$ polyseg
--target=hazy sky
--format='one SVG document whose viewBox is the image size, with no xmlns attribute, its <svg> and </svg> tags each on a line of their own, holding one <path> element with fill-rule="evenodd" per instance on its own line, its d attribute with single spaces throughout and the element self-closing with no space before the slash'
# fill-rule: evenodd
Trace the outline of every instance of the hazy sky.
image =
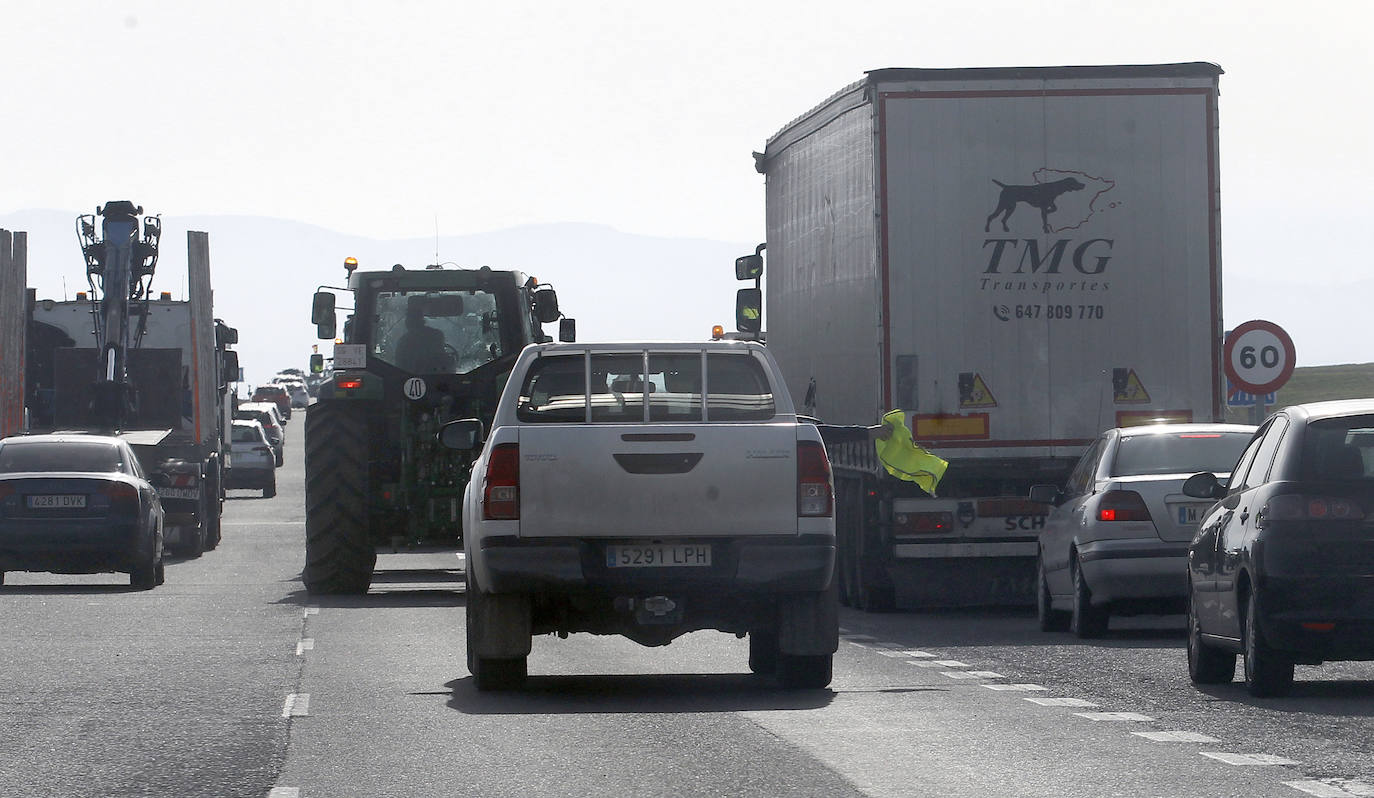
<svg viewBox="0 0 1374 798">
<path fill-rule="evenodd" d="M 784 124 L 872 68 L 1151 63 L 1210 60 L 1223 66 L 1220 113 L 1224 260 L 1228 292 L 1251 281 L 1305 279 L 1342 291 L 1369 273 L 1363 232 L 1374 173 L 1374 122 L 1367 83 L 1374 70 L 1374 4 L 1364 2 L 1166 1 L 788 2 L 345 2 L 208 3 L 3 0 L 4 175 L 0 182 L 0 213 L 45 207 L 89 213 L 104 200 L 128 196 L 165 215 L 242 214 L 288 218 L 377 239 L 450 234 L 476 233 L 528 223 L 586 221 L 641 234 L 746 242 L 763 240 L 763 183 L 749 156 Z"/>
</svg>

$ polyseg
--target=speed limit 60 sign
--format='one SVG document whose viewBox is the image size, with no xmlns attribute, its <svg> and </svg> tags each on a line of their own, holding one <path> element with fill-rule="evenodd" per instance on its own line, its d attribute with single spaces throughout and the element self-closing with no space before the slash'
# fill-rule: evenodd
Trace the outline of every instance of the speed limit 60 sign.
<svg viewBox="0 0 1374 798">
<path fill-rule="evenodd" d="M 1224 347 L 1224 365 L 1226 374 L 1237 387 L 1249 393 L 1261 395 L 1275 391 L 1289 380 L 1295 365 L 1295 348 L 1289 335 L 1277 325 L 1269 321 L 1253 320 L 1239 325 L 1227 336 Z"/>
</svg>

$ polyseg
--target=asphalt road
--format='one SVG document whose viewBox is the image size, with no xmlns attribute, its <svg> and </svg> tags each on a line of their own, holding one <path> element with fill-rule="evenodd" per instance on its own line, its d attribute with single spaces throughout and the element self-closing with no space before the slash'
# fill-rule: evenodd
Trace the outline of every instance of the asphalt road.
<svg viewBox="0 0 1374 798">
<path fill-rule="evenodd" d="M 459 559 L 450 552 L 382 555 L 373 591 L 363 598 L 325 599 L 304 595 L 299 578 L 303 554 L 302 418 L 292 420 L 277 498 L 264 501 L 255 490 L 231 492 L 222 546 L 198 559 L 170 562 L 165 585 L 147 593 L 129 590 L 126 577 L 9 573 L 0 592 L 0 796 L 244 796 L 278 798 L 337 796 L 1231 796 L 1374 795 L 1374 662 L 1299 668 L 1296 693 L 1284 699 L 1251 699 L 1239 685 L 1197 690 L 1186 679 L 1180 618 L 1136 619 L 1098 642 L 1036 632 L 1029 612 L 863 614 L 846 610 L 831 690 L 790 692 L 746 672 L 747 643 L 718 633 L 695 633 L 659 650 L 586 635 L 536 639 L 527 690 L 506 694 L 476 693 L 463 665 L 463 591 Z"/>
</svg>

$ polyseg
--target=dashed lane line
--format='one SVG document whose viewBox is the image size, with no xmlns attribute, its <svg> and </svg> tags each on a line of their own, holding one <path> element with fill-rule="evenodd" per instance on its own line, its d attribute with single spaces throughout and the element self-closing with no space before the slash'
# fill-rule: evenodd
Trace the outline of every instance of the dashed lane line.
<svg viewBox="0 0 1374 798">
<path fill-rule="evenodd" d="M 287 696 L 284 705 L 282 713 L 283 718 L 308 716 L 309 712 L 310 693 L 292 693 Z"/>
<path fill-rule="evenodd" d="M 1081 712 L 1072 714 L 1078 717 L 1082 717 L 1094 721 L 1123 722 L 1149 722 L 1154 721 L 1154 718 L 1139 713 L 1131 712 Z"/>
<path fill-rule="evenodd" d="M 268 798 L 300 798 L 300 789 L 295 787 L 275 787 L 270 790 L 268 794 Z"/>
<path fill-rule="evenodd" d="M 1239 766 L 1299 765 L 1299 762 L 1279 756 L 1266 754 L 1249 754 L 1226 752 L 1215 752 L 1201 751 L 1201 755 L 1229 764 Z"/>
<path fill-rule="evenodd" d="M 1155 731 L 1151 732 L 1133 732 L 1131 734 L 1158 742 L 1216 743 L 1221 742 L 1220 740 L 1201 733 L 1186 731 Z"/>
<path fill-rule="evenodd" d="M 1088 707 L 1095 707 L 1099 704 L 1077 698 L 1025 697 L 1023 700 L 1043 706 Z"/>
<path fill-rule="evenodd" d="M 303 618 L 319 614 L 319 607 L 315 606 L 312 606 L 304 608 L 303 613 Z"/>
<path fill-rule="evenodd" d="M 1041 685 L 1026 683 L 1004 684 L 997 684 L 985 683 L 980 686 L 988 689 L 996 691 L 1029 692 L 1036 691 L 1044 691 L 1048 689 Z"/>
<path fill-rule="evenodd" d="M 315 646 L 315 642 L 313 638 L 303 638 L 297 643 L 296 654 L 298 656 L 302 656 L 305 651 L 313 650 Z"/>
<path fill-rule="evenodd" d="M 1366 798 L 1374 795 L 1374 786 L 1353 779 L 1335 778 L 1322 778 L 1305 780 L 1282 782 L 1287 786 L 1319 798 Z"/>
</svg>

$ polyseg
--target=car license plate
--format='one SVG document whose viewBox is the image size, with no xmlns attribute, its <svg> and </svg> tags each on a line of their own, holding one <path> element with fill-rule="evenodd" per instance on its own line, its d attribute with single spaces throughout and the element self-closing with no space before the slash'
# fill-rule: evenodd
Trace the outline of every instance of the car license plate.
<svg viewBox="0 0 1374 798">
<path fill-rule="evenodd" d="M 82 508 L 86 507 L 87 496 L 83 494 L 60 494 L 58 495 L 31 495 L 27 497 L 27 507 L 32 508 Z"/>
<path fill-rule="evenodd" d="M 1203 514 L 1210 505 L 1196 504 L 1191 505 L 1182 505 L 1178 507 L 1178 521 L 1179 525 L 1184 526 L 1196 525 Z"/>
<path fill-rule="evenodd" d="M 160 498 L 195 500 L 199 499 L 199 488 L 194 487 L 188 488 L 164 486 L 157 488 L 157 492 Z"/>
<path fill-rule="evenodd" d="M 706 544 L 638 544 L 636 545 L 612 545 L 607 547 L 607 567 L 709 567 L 711 563 L 711 547 Z"/>
</svg>

